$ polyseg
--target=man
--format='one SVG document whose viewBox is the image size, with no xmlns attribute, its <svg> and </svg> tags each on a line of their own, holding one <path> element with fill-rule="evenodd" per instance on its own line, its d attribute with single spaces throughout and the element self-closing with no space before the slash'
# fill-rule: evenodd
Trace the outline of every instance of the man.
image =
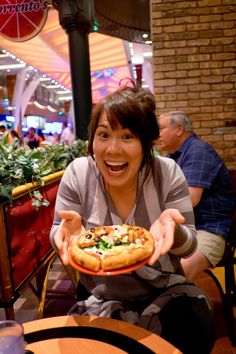
<svg viewBox="0 0 236 354">
<path fill-rule="evenodd" d="M 160 148 L 169 153 L 169 157 L 173 158 L 182 169 L 187 180 L 194 210 L 196 228 L 198 232 L 198 250 L 187 259 L 182 259 L 182 266 L 187 277 L 192 280 L 195 278 L 198 273 L 210 267 L 215 267 L 219 262 L 223 256 L 225 245 L 225 239 L 228 233 L 235 204 L 234 193 L 229 173 L 224 163 L 212 146 L 201 140 L 193 133 L 191 122 L 187 114 L 181 111 L 174 111 L 162 114 L 159 118 L 160 132 L 159 144 Z"/>
</svg>

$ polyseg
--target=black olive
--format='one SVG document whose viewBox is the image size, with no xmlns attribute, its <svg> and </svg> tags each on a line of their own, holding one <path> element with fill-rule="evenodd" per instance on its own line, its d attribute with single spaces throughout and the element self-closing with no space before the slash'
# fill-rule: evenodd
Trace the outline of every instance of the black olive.
<svg viewBox="0 0 236 354">
<path fill-rule="evenodd" d="M 86 237 L 86 239 L 90 239 L 92 236 L 92 234 L 87 234 Z"/>
<path fill-rule="evenodd" d="M 93 228 L 90 229 L 91 232 L 94 232 L 95 230 L 94 226 Z"/>
<path fill-rule="evenodd" d="M 121 245 L 122 245 L 122 242 L 120 241 L 116 242 L 115 243 L 116 246 Z"/>
<path fill-rule="evenodd" d="M 98 242 L 102 240 L 98 237 L 95 237 L 94 240 L 96 242 Z"/>
</svg>

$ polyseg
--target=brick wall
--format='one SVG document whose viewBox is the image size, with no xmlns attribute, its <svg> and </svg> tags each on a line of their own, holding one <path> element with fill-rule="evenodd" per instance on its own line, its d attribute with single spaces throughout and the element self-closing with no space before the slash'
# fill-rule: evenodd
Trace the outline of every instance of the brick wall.
<svg viewBox="0 0 236 354">
<path fill-rule="evenodd" d="M 171 110 L 183 110 L 189 113 L 193 123 L 194 131 L 204 140 L 212 144 L 224 160 L 230 169 L 236 169 L 236 0 L 203 0 L 199 1 L 163 0 L 151 0 L 151 20 L 153 47 L 153 66 L 154 88 L 158 106 L 158 114 Z"/>
</svg>

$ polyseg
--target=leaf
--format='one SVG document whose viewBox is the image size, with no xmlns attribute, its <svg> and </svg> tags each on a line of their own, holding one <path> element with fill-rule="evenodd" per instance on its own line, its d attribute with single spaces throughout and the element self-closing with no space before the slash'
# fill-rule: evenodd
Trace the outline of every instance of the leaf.
<svg viewBox="0 0 236 354">
<path fill-rule="evenodd" d="M 7 200 L 5 199 L 12 200 L 12 189 L 20 185 L 23 185 L 30 182 L 37 182 L 40 187 L 44 185 L 43 177 L 66 168 L 70 162 L 71 162 L 76 158 L 82 156 L 86 156 L 86 143 L 80 139 L 70 145 L 60 144 L 54 144 L 32 150 L 27 145 L 20 149 L 17 144 L 10 145 L 4 140 L 0 142 L 0 201 Z M 43 198 L 40 194 L 36 193 L 37 191 L 31 192 L 29 189 L 29 193 L 32 199 L 32 204 L 38 209 L 41 205 L 48 206 L 48 201 Z"/>
</svg>

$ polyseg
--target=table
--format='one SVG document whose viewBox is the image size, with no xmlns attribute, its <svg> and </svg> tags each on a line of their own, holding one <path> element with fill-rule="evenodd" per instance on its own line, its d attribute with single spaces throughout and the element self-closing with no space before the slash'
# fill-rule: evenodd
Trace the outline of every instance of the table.
<svg viewBox="0 0 236 354">
<path fill-rule="evenodd" d="M 28 343 L 26 349 L 33 351 L 36 354 L 87 354 L 120 354 L 124 353 L 143 354 L 159 353 L 160 354 L 181 354 L 181 352 L 169 343 L 159 336 L 140 327 L 130 324 L 126 322 L 112 319 L 93 316 L 61 316 L 57 317 L 53 317 L 27 322 L 23 324 L 26 342 Z"/>
</svg>

